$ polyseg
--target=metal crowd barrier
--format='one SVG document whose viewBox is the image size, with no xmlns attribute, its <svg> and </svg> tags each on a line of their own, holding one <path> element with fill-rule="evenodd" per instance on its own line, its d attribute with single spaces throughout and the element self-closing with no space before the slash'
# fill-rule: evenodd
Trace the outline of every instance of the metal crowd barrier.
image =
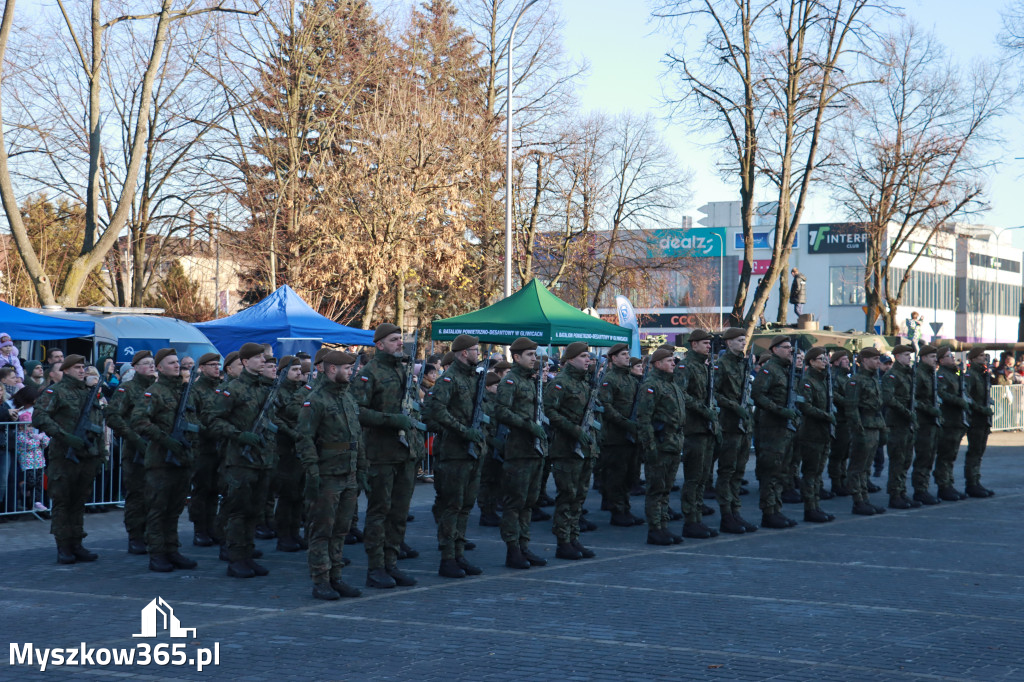
<svg viewBox="0 0 1024 682">
<path fill-rule="evenodd" d="M 992 427 L 992 431 L 1007 431 L 1024 430 L 1024 383 L 1006 386 L 992 386 L 991 390 L 994 412 Z"/>
<path fill-rule="evenodd" d="M 19 453 L 18 435 L 31 427 L 26 423 L 0 422 L 0 496 L 0 516 L 31 514 L 41 518 L 49 511 L 49 499 L 46 493 L 45 469 L 26 470 L 22 469 Z M 123 505 L 120 469 L 120 441 L 107 428 L 105 435 L 108 444 L 106 456 L 93 484 L 93 494 L 86 506 L 96 509 Z"/>
</svg>

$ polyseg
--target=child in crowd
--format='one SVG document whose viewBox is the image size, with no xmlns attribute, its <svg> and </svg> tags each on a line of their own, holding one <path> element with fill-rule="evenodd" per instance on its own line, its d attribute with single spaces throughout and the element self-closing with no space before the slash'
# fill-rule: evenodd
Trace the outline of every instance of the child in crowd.
<svg viewBox="0 0 1024 682">
<path fill-rule="evenodd" d="M 17 450 L 18 463 L 24 475 L 22 486 L 22 507 L 38 512 L 49 511 L 43 501 L 43 481 L 46 464 L 44 450 L 49 443 L 50 437 L 31 426 L 35 402 L 41 391 L 36 387 L 29 385 L 16 392 L 13 401 L 18 413 Z"/>
</svg>

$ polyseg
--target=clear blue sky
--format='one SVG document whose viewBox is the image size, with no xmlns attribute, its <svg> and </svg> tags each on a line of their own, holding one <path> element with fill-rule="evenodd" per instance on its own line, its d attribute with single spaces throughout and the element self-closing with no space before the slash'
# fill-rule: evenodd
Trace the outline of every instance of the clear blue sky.
<svg viewBox="0 0 1024 682">
<path fill-rule="evenodd" d="M 579 96 L 584 109 L 598 109 L 613 113 L 626 109 L 654 112 L 664 117 L 666 111 L 660 105 L 664 67 L 660 59 L 671 46 L 670 37 L 652 32 L 656 29 L 649 19 L 649 4 L 642 0 L 561 0 L 567 52 L 574 57 L 587 59 L 591 66 L 589 78 L 579 89 Z M 949 48 L 954 59 L 965 63 L 974 57 L 995 55 L 997 51 L 996 36 L 1000 29 L 1000 12 L 1005 0 L 907 0 L 903 5 L 907 14 L 924 28 L 934 30 L 939 39 Z M 991 210 L 973 221 L 997 227 L 1024 225 L 1021 197 L 1024 184 L 1024 161 L 1015 161 L 1014 156 L 1024 156 L 1024 126 L 1015 119 L 1004 122 L 1006 149 L 1002 163 L 989 179 L 988 196 Z M 739 199 L 736 188 L 723 183 L 712 167 L 714 153 L 700 145 L 704 141 L 682 125 L 665 123 L 664 136 L 681 161 L 693 170 L 695 178 L 694 201 L 685 213 L 698 217 L 696 208 L 707 202 Z M 804 216 L 806 221 L 830 221 L 839 217 L 823 190 L 819 190 Z M 1014 234 L 1014 243 L 1024 247 L 1024 229 Z"/>
</svg>

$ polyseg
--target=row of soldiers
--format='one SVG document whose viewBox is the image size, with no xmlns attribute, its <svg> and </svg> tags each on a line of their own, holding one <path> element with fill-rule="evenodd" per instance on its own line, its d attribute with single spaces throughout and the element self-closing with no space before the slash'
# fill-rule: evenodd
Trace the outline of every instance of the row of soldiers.
<svg viewBox="0 0 1024 682">
<path fill-rule="evenodd" d="M 575 560 L 595 556 L 580 540 L 583 506 L 595 464 L 614 525 L 648 525 L 647 543 L 665 545 L 719 534 L 703 518 L 714 511 L 702 501 L 718 460 L 717 496 L 723 532 L 742 533 L 758 530 L 740 515 L 740 494 L 752 437 L 755 442 L 763 528 L 787 528 L 797 523 L 781 514 L 782 495 L 799 467 L 806 521 L 832 521 L 818 506 L 826 461 L 835 493 L 851 492 L 858 515 L 883 512 L 868 501 L 867 473 L 877 445 L 888 439 L 890 459 L 889 507 L 901 508 L 938 502 L 927 490 L 933 467 L 941 499 L 961 499 L 952 482 L 952 464 L 966 427 L 969 440 L 966 494 L 981 497 L 992 493 L 980 485 L 980 462 L 990 424 L 984 357 L 973 351 L 966 386 L 947 349 L 922 348 L 916 370 L 910 373 L 910 347 L 897 347 L 894 369 L 880 379 L 876 350 L 862 351 L 859 371 L 849 377 L 850 354 L 811 348 L 797 380 L 793 341 L 777 336 L 755 378 L 742 329 L 725 331 L 726 352 L 714 361 L 709 333 L 698 329 L 689 336 L 690 349 L 679 363 L 670 347 L 653 351 L 645 371 L 623 343 L 609 349 L 607 367 L 599 370 L 585 343 L 566 346 L 559 374 L 545 385 L 535 342 L 521 337 L 510 346 L 512 368 L 503 376 L 485 371 L 476 337 L 461 335 L 452 343 L 453 362 L 418 406 L 400 328 L 386 323 L 374 331 L 375 355 L 357 373 L 356 356 L 338 350 L 318 353 L 316 378 L 308 384 L 298 358 L 268 359 L 262 344 L 246 344 L 225 359 L 223 381 L 219 354 L 206 354 L 186 384 L 174 348 L 134 356 L 135 378 L 121 387 L 106 411 L 107 424 L 121 437 L 129 552 L 147 554 L 154 572 L 197 566 L 181 553 L 176 527 L 188 496 L 197 546 L 219 543 L 229 576 L 244 578 L 267 574 L 253 540 L 271 490 L 276 494 L 279 550 L 307 549 L 314 596 L 328 600 L 361 593 L 341 580 L 344 540 L 353 524 L 359 490 L 368 495 L 364 543 L 368 558 L 367 587 L 415 586 L 416 580 L 397 568 L 398 558 L 416 555 L 404 542 L 405 526 L 428 423 L 436 433 L 435 506 L 442 577 L 459 578 L 483 572 L 465 557 L 467 519 L 478 497 L 486 514 L 501 500 L 500 533 L 507 546 L 506 566 L 523 569 L 547 563 L 529 547 L 531 521 L 548 469 L 558 489 L 553 525 L 559 559 Z M 82 511 L 100 460 L 99 442 L 83 424 L 101 424 L 80 356 L 67 357 L 65 379 L 50 389 L 35 411 L 34 424 L 54 438 L 48 464 L 53 511 L 52 526 L 61 563 L 96 559 L 83 545 Z M 682 535 L 669 532 L 669 496 L 682 458 Z M 628 494 L 642 460 L 647 478 L 645 520 L 631 515 Z M 914 500 L 907 498 L 904 479 L 913 460 Z"/>
</svg>

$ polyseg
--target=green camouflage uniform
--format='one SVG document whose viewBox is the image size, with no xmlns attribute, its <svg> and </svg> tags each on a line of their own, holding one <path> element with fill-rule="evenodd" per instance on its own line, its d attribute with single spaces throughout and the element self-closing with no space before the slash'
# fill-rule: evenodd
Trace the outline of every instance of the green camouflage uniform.
<svg viewBox="0 0 1024 682">
<path fill-rule="evenodd" d="M 131 380 L 120 385 L 112 397 L 105 411 L 106 422 L 116 436 L 121 439 L 121 471 L 124 502 L 124 524 L 130 540 L 144 541 L 146 513 L 145 490 L 145 468 L 142 460 L 147 444 L 146 440 L 130 427 L 131 414 L 133 407 L 142 403 L 143 395 L 154 382 L 154 378 L 136 373 Z"/>
<path fill-rule="evenodd" d="M 264 509 L 269 471 L 272 460 L 269 445 L 248 448 L 249 457 L 243 455 L 247 448 L 237 440 L 242 433 L 252 431 L 265 401 L 267 390 L 260 376 L 244 369 L 239 377 L 229 382 L 219 393 L 219 400 L 211 419 L 209 431 L 213 437 L 220 439 L 224 454 L 223 478 L 224 486 L 224 498 L 221 509 L 225 519 L 224 537 L 230 562 L 251 560 L 254 546 L 255 527 Z"/>
<path fill-rule="evenodd" d="M 911 464 L 917 423 L 916 408 L 911 408 L 911 382 L 915 381 L 914 367 L 895 362 L 892 367 L 885 375 L 882 383 L 886 425 L 889 431 L 887 439 L 886 450 L 889 456 L 889 469 L 887 492 L 890 497 L 905 497 L 907 472 Z M 919 401 L 915 389 L 915 403 Z"/>
<path fill-rule="evenodd" d="M 34 409 L 32 423 L 34 427 L 50 436 L 51 441 L 47 455 L 46 473 L 48 484 L 47 490 L 51 500 L 51 533 L 55 538 L 58 547 L 80 545 L 86 534 L 84 530 L 84 507 L 91 497 L 95 478 L 103 462 L 103 441 L 101 434 L 89 433 L 86 438 L 89 447 L 73 452 L 79 461 L 75 462 L 67 458 L 69 448 L 66 438 L 73 435 L 91 389 L 85 383 L 65 374 L 61 381 L 47 389 Z M 102 430 L 103 416 L 98 399 L 93 402 L 90 418 L 91 423 Z"/>
<path fill-rule="evenodd" d="M 406 388 L 406 372 L 410 371 L 403 358 L 378 351 L 353 380 L 352 391 L 360 408 L 359 419 L 363 429 L 363 440 L 368 458 L 368 499 L 364 535 L 369 570 L 396 566 L 399 549 L 405 537 L 407 516 L 415 482 L 417 462 L 421 459 L 425 444 L 423 433 L 413 428 L 404 434 L 407 445 L 400 441 L 403 401 Z"/>
<path fill-rule="evenodd" d="M 686 408 L 683 390 L 672 374 L 652 367 L 640 387 L 640 401 L 638 411 L 638 434 L 643 454 L 647 485 L 645 511 L 649 532 L 666 529 L 669 519 L 669 495 L 677 474 L 684 443 L 684 426 L 686 419 Z"/>
<path fill-rule="evenodd" d="M 556 487 L 556 504 L 551 528 L 559 544 L 568 544 L 579 537 L 579 522 L 588 487 L 590 475 L 588 463 L 593 461 L 594 440 L 598 434 L 591 428 L 585 434 L 581 426 L 589 402 L 591 389 L 586 371 L 565 362 L 561 370 L 545 389 L 544 396 L 544 412 L 550 421 L 551 433 L 548 452 Z M 577 453 L 577 444 L 582 453 Z"/>
<path fill-rule="evenodd" d="M 314 584 L 340 579 L 343 566 L 343 547 L 358 497 L 357 473 L 366 470 L 365 458 L 359 444 L 362 432 L 359 420 L 359 408 L 349 389 L 351 384 L 323 381 L 312 391 L 299 390 L 306 399 L 301 406 L 295 430 L 297 454 L 308 482 L 320 481 L 316 498 L 308 499 L 306 537 L 309 544 L 308 565 Z"/>
<path fill-rule="evenodd" d="M 846 387 L 850 377 L 850 373 L 837 366 L 833 366 L 833 403 L 835 407 L 836 424 L 835 437 L 831 444 L 828 462 L 828 474 L 834 491 L 837 487 L 846 487 L 847 481 L 847 468 L 849 456 L 850 438 L 849 423 L 846 414 L 845 397 Z"/>
<path fill-rule="evenodd" d="M 799 458 L 801 462 L 801 493 L 803 498 L 805 509 L 809 511 L 819 509 L 823 470 L 828 457 L 831 442 L 830 425 L 832 420 L 831 409 L 828 403 L 825 373 L 809 366 L 805 368 L 799 391 L 803 399 L 798 405 L 803 417 L 797 433 L 796 446 L 799 450 Z"/>
<path fill-rule="evenodd" d="M 438 542 L 444 561 L 464 556 L 468 518 L 475 503 L 479 484 L 480 457 L 489 458 L 490 452 L 485 442 L 475 444 L 475 456 L 470 455 L 471 442 L 467 437 L 467 431 L 472 424 L 477 388 L 483 368 L 475 368 L 457 359 L 427 394 L 424 410 L 440 428 L 440 433 L 435 442 L 436 459 L 433 472 L 438 523 Z M 486 440 L 486 429 L 482 423 L 479 430 Z"/>
<path fill-rule="evenodd" d="M 966 383 L 968 396 L 971 402 L 969 414 L 969 427 L 967 431 L 968 444 L 964 465 L 964 479 L 968 487 L 980 486 L 980 467 L 991 429 L 991 422 L 994 411 L 990 404 L 991 394 L 991 379 L 988 368 L 981 357 L 972 362 L 967 370 Z"/>
<path fill-rule="evenodd" d="M 277 503 L 273 526 L 279 538 L 299 540 L 303 502 L 303 469 L 296 453 L 298 436 L 296 426 L 300 410 L 309 396 L 302 382 L 285 379 L 281 383 L 278 399 L 279 406 L 273 420 L 278 429 L 276 436 L 277 464 L 272 476 L 270 500 L 277 498 Z"/>
<path fill-rule="evenodd" d="M 483 427 L 488 440 L 484 455 L 479 463 L 480 477 L 477 501 L 481 514 L 496 514 L 501 493 L 502 465 L 501 461 L 493 456 L 495 449 L 500 447 L 495 440 L 497 428 L 497 421 L 495 415 L 496 395 L 485 391 L 484 402 L 484 411 L 491 421 Z"/>
<path fill-rule="evenodd" d="M 177 553 L 180 546 L 177 529 L 180 516 L 184 509 L 189 488 L 194 442 L 199 429 L 199 420 L 191 394 L 185 414 L 186 422 L 196 431 L 185 434 L 184 452 L 172 455 L 175 461 L 168 461 L 168 444 L 185 385 L 179 376 L 169 376 L 161 373 L 132 412 L 131 427 L 150 442 L 144 456 L 145 465 L 147 513 L 145 535 L 147 550 L 151 556 Z"/>
<path fill-rule="evenodd" d="M 796 416 L 787 414 L 787 390 L 789 366 L 773 354 L 762 366 L 754 381 L 752 397 L 757 409 L 755 416 L 755 437 L 757 444 L 757 459 L 755 473 L 759 482 L 760 496 L 759 505 L 764 515 L 781 513 L 782 508 L 781 493 L 791 483 L 785 480 L 788 455 L 796 432 L 788 428 L 787 424 L 791 417 L 794 421 Z"/>
<path fill-rule="evenodd" d="M 503 448 L 502 486 L 503 514 L 500 529 L 502 540 L 508 543 L 517 543 L 521 546 L 529 542 L 532 511 L 538 499 L 547 449 L 547 437 L 539 438 L 540 451 L 535 447 L 536 437 L 530 430 L 530 424 L 534 422 L 534 413 L 537 402 L 535 371 L 516 364 L 498 385 L 495 408 L 496 421 L 508 427 L 509 431 Z"/>
<path fill-rule="evenodd" d="M 959 384 L 960 375 L 957 367 L 938 366 L 937 379 L 939 395 L 942 402 L 942 428 L 938 438 L 938 444 L 933 477 L 940 489 L 954 486 L 953 469 L 960 446 L 967 429 L 965 422 L 965 414 L 969 414 L 968 402 L 961 395 Z"/>
<path fill-rule="evenodd" d="M 217 541 L 223 537 L 217 532 L 215 521 L 217 512 L 219 491 L 218 480 L 218 471 L 221 461 L 218 439 L 210 433 L 210 422 L 219 399 L 217 392 L 219 380 L 202 375 L 195 380 L 192 391 L 192 400 L 196 408 L 201 426 L 198 439 L 193 448 L 194 458 L 191 493 L 189 504 L 189 519 L 194 525 L 196 532 L 206 533 Z"/>
<path fill-rule="evenodd" d="M 620 367 L 613 364 L 605 374 L 599 393 L 600 402 L 604 409 L 601 434 L 602 487 L 612 516 L 630 515 L 629 493 L 633 482 L 633 469 L 638 447 L 637 428 L 632 416 L 634 402 L 639 399 L 639 378 L 631 374 L 629 367 Z"/>
<path fill-rule="evenodd" d="M 847 381 L 845 400 L 851 433 L 850 457 L 848 474 L 849 486 L 854 502 L 868 502 L 868 481 L 869 471 L 876 451 L 879 445 L 884 443 L 887 429 L 882 414 L 883 399 L 878 373 L 862 368 Z"/>
<path fill-rule="evenodd" d="M 687 523 L 702 523 L 703 494 L 712 470 L 712 461 L 716 443 L 721 434 L 717 411 L 709 407 L 708 384 L 708 372 L 712 370 L 707 357 L 690 349 L 685 355 L 677 369 L 686 374 L 684 396 L 686 416 L 684 430 L 685 438 L 683 452 L 684 483 L 681 492 L 682 512 Z"/>
<path fill-rule="evenodd" d="M 915 493 L 924 493 L 928 491 L 929 481 L 935 462 L 939 436 L 942 430 L 942 408 L 936 405 L 938 395 L 937 388 L 938 381 L 935 375 L 936 370 L 922 362 L 918 364 L 915 380 L 916 384 L 915 394 L 916 400 L 917 424 L 912 479 L 912 485 Z"/>
<path fill-rule="evenodd" d="M 716 368 L 716 399 L 720 408 L 719 422 L 722 432 L 722 442 L 717 446 L 718 458 L 718 475 L 715 488 L 717 500 L 723 516 L 739 513 L 741 506 L 740 491 L 750 451 L 753 422 L 750 406 L 743 403 L 744 397 L 744 384 L 753 380 L 748 374 L 745 354 L 728 351 L 718 361 Z"/>
</svg>

